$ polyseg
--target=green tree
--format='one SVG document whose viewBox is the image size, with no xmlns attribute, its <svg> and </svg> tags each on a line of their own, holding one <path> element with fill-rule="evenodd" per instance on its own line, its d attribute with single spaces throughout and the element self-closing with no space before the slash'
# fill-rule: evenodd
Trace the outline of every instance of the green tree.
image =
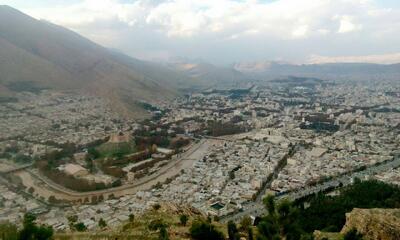
<svg viewBox="0 0 400 240">
<path fill-rule="evenodd" d="M 87 230 L 87 228 L 84 223 L 80 222 L 79 222 L 75 224 L 74 225 L 75 230 L 79 232 L 83 232 Z"/>
<path fill-rule="evenodd" d="M 292 203 L 286 200 L 281 201 L 277 206 L 272 196 L 267 196 L 263 201 L 266 208 L 268 212 L 268 215 L 262 218 L 261 222 L 257 226 L 259 234 L 258 239 L 280 239 L 295 240 L 300 239 L 302 232 L 298 222 L 298 209 L 292 205 Z"/>
<path fill-rule="evenodd" d="M 168 232 L 165 225 L 164 225 L 160 227 L 159 232 L 159 240 L 169 240 L 169 237 Z"/>
<path fill-rule="evenodd" d="M 247 232 L 250 227 L 251 229 L 252 224 L 252 220 L 250 216 L 246 216 L 242 218 L 240 222 L 240 227 L 242 231 Z"/>
<path fill-rule="evenodd" d="M 232 221 L 228 221 L 227 227 L 228 231 L 228 234 L 229 240 L 238 240 L 238 230 L 236 224 Z"/>
<path fill-rule="evenodd" d="M 181 225 L 186 226 L 188 220 L 188 216 L 184 214 L 180 215 L 180 221 Z"/>
<path fill-rule="evenodd" d="M 41 226 L 37 226 L 35 222 L 36 218 L 33 214 L 26 213 L 24 217 L 22 230 L 19 232 L 19 236 L 18 239 L 21 240 L 48 240 L 52 238 L 53 234 L 53 230 L 51 227 Z"/>
<path fill-rule="evenodd" d="M 206 240 L 204 239 L 211 240 L 224 240 L 225 238 L 224 234 L 216 229 L 216 227 L 212 224 L 206 221 L 199 221 L 199 220 L 193 222 L 191 227 L 190 228 L 190 234 L 193 240 Z"/>
<path fill-rule="evenodd" d="M 247 232 L 248 238 L 248 240 L 253 240 L 254 238 L 253 234 L 253 230 L 250 226 L 250 229 L 249 227 Z"/>
<path fill-rule="evenodd" d="M 134 214 L 129 214 L 129 220 L 132 224 L 135 218 Z"/>
<path fill-rule="evenodd" d="M 98 223 L 98 224 L 100 228 L 104 228 L 108 225 L 107 224 L 103 218 L 100 218 L 99 222 Z"/>
</svg>

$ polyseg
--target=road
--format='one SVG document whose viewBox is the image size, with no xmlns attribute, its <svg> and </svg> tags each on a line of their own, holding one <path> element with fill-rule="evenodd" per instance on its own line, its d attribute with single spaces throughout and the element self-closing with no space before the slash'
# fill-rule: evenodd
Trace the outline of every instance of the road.
<svg viewBox="0 0 400 240">
<path fill-rule="evenodd" d="M 396 156 L 393 160 L 377 165 L 369 166 L 364 170 L 357 172 L 351 173 L 341 176 L 332 179 L 325 182 L 312 187 L 304 188 L 281 195 L 275 198 L 278 200 L 285 199 L 294 200 L 299 199 L 303 197 L 311 195 L 318 192 L 324 191 L 328 189 L 342 186 L 346 186 L 352 184 L 354 178 L 362 178 L 369 175 L 374 175 L 377 173 L 400 167 L 400 156 Z M 233 214 L 221 217 L 221 222 L 227 222 L 230 220 L 234 221 L 238 221 L 245 216 L 259 216 L 265 213 L 265 209 L 263 205 L 261 199 L 260 201 L 252 202 L 248 204 L 243 206 L 243 211 L 238 212 Z"/>
<path fill-rule="evenodd" d="M 105 198 L 112 194 L 116 197 L 123 196 L 129 194 L 133 194 L 139 191 L 149 189 L 159 182 L 165 182 L 168 178 L 172 178 L 179 174 L 182 170 L 191 167 L 195 161 L 202 158 L 207 152 L 208 148 L 213 140 L 202 140 L 192 146 L 178 157 L 173 158 L 168 164 L 154 174 L 143 177 L 132 184 L 128 184 L 118 187 L 96 191 L 84 192 L 78 192 L 65 188 L 38 174 L 30 170 L 22 170 L 16 173 L 15 174 L 21 178 L 23 183 L 27 188 L 32 187 L 38 195 L 43 197 L 46 199 L 51 196 L 61 199 L 71 201 L 82 201 L 86 198 L 90 199 L 92 197 L 101 195 Z"/>
<path fill-rule="evenodd" d="M 29 168 L 34 165 L 32 164 L 34 163 L 28 163 L 30 164 L 18 165 L 13 166 L 15 167 L 10 167 L 7 169 L 0 169 L 0 173 L 4 174 L 8 174 L 12 173 L 25 169 Z"/>
</svg>

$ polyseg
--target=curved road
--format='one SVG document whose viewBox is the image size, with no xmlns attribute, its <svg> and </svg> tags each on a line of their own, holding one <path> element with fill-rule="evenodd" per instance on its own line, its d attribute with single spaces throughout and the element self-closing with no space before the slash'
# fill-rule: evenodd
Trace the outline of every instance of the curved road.
<svg viewBox="0 0 400 240">
<path fill-rule="evenodd" d="M 41 176 L 29 170 L 25 169 L 14 174 L 22 178 L 23 184 L 27 187 L 33 187 L 38 195 L 46 198 L 53 196 L 58 199 L 72 201 L 82 201 L 86 198 L 103 195 L 105 198 L 112 194 L 117 197 L 129 194 L 133 194 L 139 191 L 149 189 L 159 182 L 163 182 L 170 178 L 174 177 L 179 174 L 181 170 L 191 167 L 195 161 L 202 158 L 206 153 L 210 144 L 210 140 L 201 140 L 200 142 L 193 145 L 177 159 L 172 159 L 171 162 L 155 173 L 151 175 L 143 177 L 132 184 L 129 184 L 118 187 L 96 191 L 84 192 L 78 192 L 62 187 L 48 179 Z"/>
</svg>

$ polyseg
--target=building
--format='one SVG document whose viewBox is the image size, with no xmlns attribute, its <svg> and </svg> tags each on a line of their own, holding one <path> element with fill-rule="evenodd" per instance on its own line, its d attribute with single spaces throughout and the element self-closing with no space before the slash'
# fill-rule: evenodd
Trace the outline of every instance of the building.
<svg viewBox="0 0 400 240">
<path fill-rule="evenodd" d="M 63 169 L 66 174 L 76 177 L 82 177 L 88 175 L 88 171 L 84 168 L 81 166 L 77 164 L 66 164 Z"/>
</svg>

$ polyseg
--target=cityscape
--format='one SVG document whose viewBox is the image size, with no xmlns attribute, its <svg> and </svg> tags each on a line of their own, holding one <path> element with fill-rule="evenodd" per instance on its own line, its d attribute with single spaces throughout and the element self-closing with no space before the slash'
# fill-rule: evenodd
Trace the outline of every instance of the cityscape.
<svg viewBox="0 0 400 240">
<path fill-rule="evenodd" d="M 283 196 L 292 192 L 303 191 L 317 184 L 378 165 L 399 161 L 400 86 L 397 82 L 375 84 L 359 83 L 325 82 L 307 79 L 303 82 L 296 79 L 285 83 L 254 84 L 242 89 L 211 89 L 204 92 L 190 94 L 159 107 L 148 106 L 153 119 L 140 122 L 122 118 L 112 113 L 107 104 L 94 97 L 44 91 L 38 95 L 23 93 L 19 96 L 20 101 L 1 104 L 2 199 L 1 219 L 21 222 L 25 212 L 36 212 L 41 223 L 51 226 L 57 230 L 69 230 L 69 217 L 75 216 L 90 230 L 98 229 L 98 219 L 103 219 L 112 227 L 129 220 L 129 215 L 142 213 L 157 203 L 166 202 L 189 205 L 208 215 L 224 218 L 241 212 L 268 193 Z M 54 181 L 38 163 L 42 157 L 69 148 L 70 154 L 56 156 L 53 168 L 60 172 L 59 177 L 72 178 L 87 183 L 88 189 L 71 189 L 72 183 Z M 372 175 L 364 174 L 363 178 L 377 179 L 394 184 L 399 184 L 398 168 L 389 168 Z M 20 179 L 11 186 L 4 178 Z M 150 133 L 145 143 L 143 132 Z M 106 163 L 114 159 L 114 166 Z M 131 143 L 133 149 L 126 149 Z"/>
<path fill-rule="evenodd" d="M 391 0 L 120 0 L 0 0 L 0 240 L 400 240 L 400 44 L 400 3 Z"/>
</svg>

